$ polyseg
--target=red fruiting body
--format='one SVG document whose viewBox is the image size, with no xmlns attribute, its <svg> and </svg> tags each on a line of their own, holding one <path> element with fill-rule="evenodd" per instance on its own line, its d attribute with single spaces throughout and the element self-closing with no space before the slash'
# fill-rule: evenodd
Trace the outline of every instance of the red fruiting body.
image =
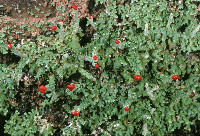
<svg viewBox="0 0 200 136">
<path fill-rule="evenodd" d="M 72 115 L 75 115 L 75 112 L 71 112 Z"/>
<path fill-rule="evenodd" d="M 96 68 L 98 69 L 99 68 L 99 64 L 96 64 Z"/>
<path fill-rule="evenodd" d="M 174 80 L 176 80 L 180 77 L 177 75 L 173 75 L 172 78 Z"/>
<path fill-rule="evenodd" d="M 46 89 L 47 88 L 43 85 L 42 84 L 39 88 L 39 90 L 41 93 L 45 93 Z"/>
<path fill-rule="evenodd" d="M 52 26 L 51 28 L 54 32 L 57 28 L 57 26 Z"/>
<path fill-rule="evenodd" d="M 91 16 L 89 16 L 89 19 L 91 19 Z"/>
<path fill-rule="evenodd" d="M 190 95 L 190 98 L 193 98 L 195 95 L 196 94 L 192 91 Z"/>
<path fill-rule="evenodd" d="M 72 15 L 71 13 L 71 17 L 74 17 L 73 13 Z"/>
<path fill-rule="evenodd" d="M 141 80 L 141 76 L 140 75 L 136 75 L 135 74 L 134 79 L 137 81 Z"/>
<path fill-rule="evenodd" d="M 95 56 L 93 56 L 93 59 L 95 60 L 99 59 Z"/>
<path fill-rule="evenodd" d="M 115 43 L 118 44 L 121 42 L 118 40 L 116 40 Z"/>
<path fill-rule="evenodd" d="M 77 6 L 76 5 L 72 5 L 72 8 L 75 10 L 77 10 Z"/>
<path fill-rule="evenodd" d="M 13 64 L 12 66 L 10 66 L 11 69 L 15 67 Z"/>
<path fill-rule="evenodd" d="M 61 19 L 59 22 L 63 23 L 63 21 Z"/>
<path fill-rule="evenodd" d="M 12 45 L 10 44 L 8 44 L 8 49 L 11 49 L 12 47 Z"/>
<path fill-rule="evenodd" d="M 77 116 L 80 114 L 80 111 L 75 111 L 71 112 L 72 115 Z"/>
<path fill-rule="evenodd" d="M 127 107 L 125 107 L 125 111 L 129 111 L 129 108 Z"/>
<path fill-rule="evenodd" d="M 71 92 L 75 87 L 75 85 L 73 84 L 69 85 L 68 84 L 68 88 Z"/>
<path fill-rule="evenodd" d="M 80 111 L 74 111 L 74 115 L 77 116 L 80 114 Z"/>
</svg>

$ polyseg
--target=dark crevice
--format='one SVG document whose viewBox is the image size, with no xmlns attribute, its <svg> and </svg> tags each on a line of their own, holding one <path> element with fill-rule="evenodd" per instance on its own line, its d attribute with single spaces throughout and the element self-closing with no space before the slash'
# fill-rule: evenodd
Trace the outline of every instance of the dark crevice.
<svg viewBox="0 0 200 136">
<path fill-rule="evenodd" d="M 118 16 L 118 20 L 117 18 L 119 24 L 120 23 L 122 22 L 121 14 L 117 14 L 119 13 L 115 14 Z"/>
<path fill-rule="evenodd" d="M 77 36 L 79 37 L 80 41 L 79 42 L 81 47 L 85 47 L 83 46 L 88 45 L 86 44 L 91 42 L 92 35 L 90 35 L 86 32 L 87 26 L 86 28 L 87 20 L 88 19 L 84 18 L 82 19 L 81 19 L 79 24 L 81 28 L 83 31 L 84 35 L 82 36 L 81 37 L 78 33 Z"/>
<path fill-rule="evenodd" d="M 12 107 L 8 107 L 8 111 L 9 111 L 6 116 L 0 115 L 0 125 L 3 126 L 3 127 L 0 127 L 0 135 L 3 136 L 12 136 L 10 134 L 4 133 L 4 126 L 5 126 L 6 122 L 4 121 L 11 119 L 9 118 L 13 115 L 10 115 L 16 111 L 13 109 L 10 108 Z"/>
<path fill-rule="evenodd" d="M 188 25 L 186 24 L 183 25 L 179 28 L 176 30 L 181 32 L 183 32 L 181 33 L 185 32 L 185 28 L 186 29 Z"/>
<path fill-rule="evenodd" d="M 200 21 L 200 14 L 197 14 L 196 18 L 198 18 L 196 19 Z"/>
<path fill-rule="evenodd" d="M 83 134 L 91 134 L 92 132 L 89 126 L 82 125 L 81 127 L 83 132 Z"/>
<path fill-rule="evenodd" d="M 94 10 L 95 0 L 89 0 L 88 3 L 88 9 L 90 14 L 92 14 L 93 10 Z"/>
<path fill-rule="evenodd" d="M 80 41 L 80 46 L 83 47 L 86 45 L 88 45 L 86 44 L 91 42 L 91 37 L 86 35 L 87 36 L 83 36 L 81 37 L 79 43 Z"/>
<path fill-rule="evenodd" d="M 85 69 L 90 69 L 92 67 L 90 62 L 86 61 L 84 61 L 85 66 L 84 64 L 85 68 L 84 66 Z"/>
<path fill-rule="evenodd" d="M 136 28 L 136 33 L 138 33 L 138 34 L 143 32 L 142 28 Z"/>
<path fill-rule="evenodd" d="M 165 44 L 166 42 L 166 49 L 169 50 L 168 38 L 166 36 Z"/>
<path fill-rule="evenodd" d="M 7 54 L 1 54 L 0 57 L 0 64 L 3 64 L 4 60 L 5 61 L 7 65 L 9 61 L 9 64 L 18 64 L 18 62 L 19 62 L 21 58 L 18 56 L 12 53 L 11 52 L 9 49 Z"/>
<path fill-rule="evenodd" d="M 94 10 L 93 8 L 93 12 L 98 12 L 99 9 L 105 9 L 105 8 L 104 4 L 100 4 L 100 1 L 95 8 Z"/>
<path fill-rule="evenodd" d="M 84 34 L 86 30 L 86 28 L 87 20 L 88 19 L 84 18 L 80 20 L 79 25 L 83 31 Z"/>
<path fill-rule="evenodd" d="M 150 77 L 148 78 L 152 79 L 153 75 L 153 71 L 154 72 L 152 69 L 153 65 L 152 67 L 153 61 L 151 59 L 147 64 L 148 74 L 149 72 Z"/>
<path fill-rule="evenodd" d="M 191 75 L 186 73 L 182 78 L 183 81 L 187 80 L 187 78 L 188 80 L 190 76 Z"/>
<path fill-rule="evenodd" d="M 200 98 L 197 98 L 196 101 L 200 103 Z M 200 127 L 200 126 L 199 125 L 199 127 Z"/>
<path fill-rule="evenodd" d="M 55 127 L 57 128 L 53 128 L 57 130 L 54 132 L 54 136 L 61 136 L 63 134 L 60 133 L 61 131 L 60 127 Z"/>
<path fill-rule="evenodd" d="M 78 81 L 78 80 L 81 76 L 81 75 L 77 70 L 76 73 L 75 73 L 71 75 L 70 75 L 68 79 L 67 79 L 65 76 L 63 80 L 69 83 L 73 82 L 71 81 L 74 80 Z"/>
<path fill-rule="evenodd" d="M 117 121 L 118 119 L 118 115 L 113 115 L 112 117 L 111 115 L 111 120 L 109 121 Z"/>
<path fill-rule="evenodd" d="M 197 128 L 200 126 L 196 124 L 200 124 L 200 121 L 196 121 L 195 125 L 190 125 L 191 129 L 191 131 L 189 132 L 185 130 L 184 129 L 185 125 L 181 125 L 181 127 L 180 128 L 176 128 L 172 133 L 169 133 L 169 135 L 177 135 L 177 134 L 181 136 L 187 136 L 191 134 L 194 135 L 200 135 L 200 132 Z"/>
<path fill-rule="evenodd" d="M 9 120 L 10 117 L 6 116 L 0 115 L 0 126 L 4 126 L 6 124 L 5 120 Z M 11 136 L 9 134 L 5 134 L 4 131 L 4 127 L 0 127 L 0 135 L 5 136 Z M 10 116 L 11 116 L 11 115 L 10 114 Z"/>
</svg>

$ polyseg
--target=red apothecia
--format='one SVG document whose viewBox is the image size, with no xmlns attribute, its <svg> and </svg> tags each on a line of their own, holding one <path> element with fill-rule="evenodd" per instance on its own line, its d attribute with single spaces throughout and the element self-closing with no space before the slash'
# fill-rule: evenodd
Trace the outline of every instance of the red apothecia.
<svg viewBox="0 0 200 136">
<path fill-rule="evenodd" d="M 72 15 L 71 13 L 71 17 L 74 17 L 73 13 Z"/>
<path fill-rule="evenodd" d="M 63 21 L 61 20 L 58 21 L 61 23 L 63 23 Z"/>
<path fill-rule="evenodd" d="M 8 44 L 8 49 L 11 49 L 12 47 L 12 45 L 10 44 Z"/>
<path fill-rule="evenodd" d="M 140 75 L 136 75 L 135 74 L 134 79 L 137 81 L 141 80 L 141 76 Z"/>
<path fill-rule="evenodd" d="M 96 64 L 96 68 L 98 69 L 99 68 L 99 64 Z"/>
<path fill-rule="evenodd" d="M 89 20 L 90 19 L 93 17 L 89 16 Z"/>
<path fill-rule="evenodd" d="M 76 5 L 72 5 L 72 8 L 75 10 L 77 10 L 77 6 Z"/>
<path fill-rule="evenodd" d="M 74 111 L 74 115 L 77 116 L 80 114 L 80 111 Z"/>
<path fill-rule="evenodd" d="M 75 111 L 71 112 L 72 115 L 77 116 L 80 114 L 80 111 Z"/>
<path fill-rule="evenodd" d="M 176 80 L 180 77 L 177 75 L 173 75 L 172 78 L 174 80 Z"/>
<path fill-rule="evenodd" d="M 93 56 L 93 59 L 96 60 L 98 59 L 97 56 Z"/>
<path fill-rule="evenodd" d="M 121 42 L 118 40 L 116 40 L 115 43 L 118 44 Z"/>
<path fill-rule="evenodd" d="M 57 26 L 52 26 L 51 28 L 54 32 L 57 28 Z"/>
<path fill-rule="evenodd" d="M 46 89 L 47 88 L 43 85 L 42 84 L 39 88 L 39 90 L 41 93 L 45 93 Z"/>
<path fill-rule="evenodd" d="M 72 114 L 73 115 L 74 115 L 74 111 L 70 113 Z"/>
<path fill-rule="evenodd" d="M 75 87 L 75 85 L 73 84 L 69 85 L 68 84 L 68 88 L 71 92 Z"/>
<path fill-rule="evenodd" d="M 129 111 L 129 108 L 127 107 L 123 108 L 126 110 L 124 111 Z"/>
<path fill-rule="evenodd" d="M 196 94 L 192 91 L 190 95 L 190 98 L 193 98 L 195 95 Z"/>
</svg>

